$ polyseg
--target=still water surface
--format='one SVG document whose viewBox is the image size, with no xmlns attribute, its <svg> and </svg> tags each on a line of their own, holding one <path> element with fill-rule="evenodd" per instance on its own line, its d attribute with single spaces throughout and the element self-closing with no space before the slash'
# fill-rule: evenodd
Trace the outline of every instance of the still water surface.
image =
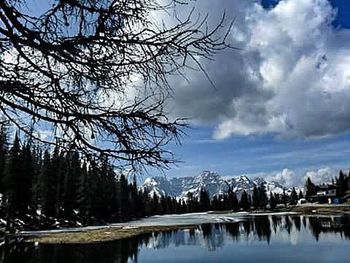
<svg viewBox="0 0 350 263">
<path fill-rule="evenodd" d="M 98 245 L 49 245 L 19 244 L 1 249 L 1 262 L 8 263 L 95 263 L 144 262 L 350 262 L 350 218 L 338 216 L 330 217 L 314 216 L 310 217 L 291 215 L 275 215 L 271 216 L 248 216 L 239 222 L 200 225 L 196 229 L 147 234 L 136 237 Z"/>
</svg>

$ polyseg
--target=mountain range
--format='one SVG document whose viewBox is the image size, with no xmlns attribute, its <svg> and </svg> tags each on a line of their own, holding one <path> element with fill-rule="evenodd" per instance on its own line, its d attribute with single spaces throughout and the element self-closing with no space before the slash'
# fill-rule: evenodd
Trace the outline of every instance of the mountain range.
<svg viewBox="0 0 350 263">
<path fill-rule="evenodd" d="M 190 192 L 195 197 L 197 197 L 202 189 L 206 189 L 209 193 L 210 196 L 222 194 L 226 192 L 231 188 L 239 197 L 244 190 L 250 194 L 251 194 L 255 186 L 259 186 L 263 184 L 268 194 L 271 192 L 281 194 L 285 190 L 287 194 L 292 190 L 276 182 L 272 181 L 267 181 L 263 178 L 259 177 L 252 179 L 244 175 L 231 177 L 224 177 L 215 172 L 209 171 L 203 171 L 200 175 L 191 177 L 185 177 L 171 178 L 169 179 L 164 176 L 150 177 L 145 179 L 144 183 L 142 184 L 141 189 L 150 193 L 150 195 L 156 194 L 160 197 L 166 195 L 174 197 L 186 199 Z"/>
</svg>

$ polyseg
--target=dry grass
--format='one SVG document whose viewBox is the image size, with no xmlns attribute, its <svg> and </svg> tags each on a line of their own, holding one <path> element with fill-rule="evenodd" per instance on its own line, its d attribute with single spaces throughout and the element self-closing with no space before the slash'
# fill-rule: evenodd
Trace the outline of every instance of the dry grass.
<svg viewBox="0 0 350 263">
<path fill-rule="evenodd" d="M 126 228 L 118 227 L 109 227 L 102 229 L 77 232 L 73 232 L 51 233 L 47 235 L 30 237 L 26 240 L 29 242 L 36 242 L 48 244 L 87 244 L 100 243 L 132 237 L 143 234 L 155 232 L 163 232 L 184 229 L 188 229 L 195 228 L 195 225 L 182 225 L 180 226 L 143 226 Z M 295 212 L 306 215 L 313 214 L 333 215 L 338 214 L 350 215 L 350 204 L 342 205 L 327 205 L 307 204 L 305 205 L 299 205 L 278 209 L 278 212 Z"/>
<path fill-rule="evenodd" d="M 127 228 L 123 228 L 111 227 L 97 230 L 93 230 L 78 232 L 72 232 L 54 233 L 46 235 L 33 237 L 28 238 L 26 241 L 31 242 L 38 242 L 44 244 L 88 244 L 101 243 L 105 242 L 118 240 L 135 236 L 147 233 L 158 232 L 163 232 L 176 230 L 183 229 L 189 229 L 197 226 L 191 225 L 185 226 L 151 226 L 143 227 Z"/>
<path fill-rule="evenodd" d="M 323 204 L 319 205 L 317 204 L 313 205 L 315 204 L 310 205 L 309 204 L 305 205 L 297 205 L 286 209 L 289 211 L 296 212 L 302 214 L 315 214 L 334 215 L 339 214 L 350 215 L 350 205 L 346 204 L 347 205 L 331 205 Z"/>
</svg>

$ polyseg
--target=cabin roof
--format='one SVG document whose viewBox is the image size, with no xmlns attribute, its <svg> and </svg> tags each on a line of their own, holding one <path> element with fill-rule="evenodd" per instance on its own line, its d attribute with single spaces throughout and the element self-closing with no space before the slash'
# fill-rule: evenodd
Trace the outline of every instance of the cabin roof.
<svg viewBox="0 0 350 263">
<path fill-rule="evenodd" d="M 324 185 L 318 185 L 316 186 L 317 190 L 334 190 L 338 188 L 334 185 L 326 184 L 322 184 Z"/>
</svg>

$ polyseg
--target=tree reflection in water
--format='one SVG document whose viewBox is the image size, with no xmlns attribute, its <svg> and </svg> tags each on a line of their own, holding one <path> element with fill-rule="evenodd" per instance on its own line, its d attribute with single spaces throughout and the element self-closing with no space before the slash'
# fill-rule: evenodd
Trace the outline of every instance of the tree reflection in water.
<svg viewBox="0 0 350 263">
<path fill-rule="evenodd" d="M 293 216 L 292 218 L 294 222 L 294 225 L 297 231 L 300 232 L 301 228 L 301 217 L 299 216 Z"/>
<path fill-rule="evenodd" d="M 291 233 L 292 227 L 292 223 L 289 216 L 285 216 L 284 219 L 285 219 L 285 223 L 284 227 L 288 233 L 289 234 Z"/>
<path fill-rule="evenodd" d="M 350 218 L 343 216 L 332 217 L 312 216 L 308 217 L 304 216 L 281 216 L 274 215 L 270 216 L 259 216 L 249 217 L 240 222 L 225 223 L 217 224 L 203 224 L 195 229 L 172 231 L 157 233 L 145 234 L 135 237 L 108 243 L 88 245 L 39 245 L 20 243 L 2 246 L 0 252 L 0 262 L 7 263 L 44 263 L 48 262 L 55 263 L 90 263 L 94 262 L 113 263 L 137 262 L 139 251 L 143 249 L 162 249 L 172 246 L 178 247 L 183 246 L 201 246 L 210 251 L 215 251 L 217 247 L 222 247 L 226 244 L 244 242 L 247 240 L 253 240 L 266 241 L 268 245 L 272 239 L 277 239 L 279 234 L 284 234 L 291 235 L 291 232 L 307 232 L 312 234 L 316 241 L 321 240 L 321 233 L 335 233 L 341 235 L 342 238 L 350 239 Z"/>
<path fill-rule="evenodd" d="M 270 242 L 271 232 L 270 218 L 266 216 L 258 216 L 254 219 L 255 233 L 258 236 L 259 240 L 265 240 L 269 243 Z"/>
</svg>

